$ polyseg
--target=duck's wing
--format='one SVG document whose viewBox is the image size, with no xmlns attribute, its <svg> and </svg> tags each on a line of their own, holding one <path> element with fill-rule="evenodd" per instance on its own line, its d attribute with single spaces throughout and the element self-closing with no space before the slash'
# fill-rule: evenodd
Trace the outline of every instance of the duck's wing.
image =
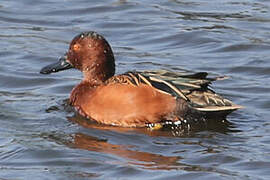
<svg viewBox="0 0 270 180">
<path fill-rule="evenodd" d="M 188 101 L 193 108 L 208 114 L 214 114 L 218 115 L 222 114 L 225 116 L 231 112 L 240 108 L 242 108 L 242 106 L 237 105 L 225 98 L 220 95 L 216 94 L 209 86 L 213 81 L 225 79 L 229 77 L 224 77 L 208 78 L 206 72 L 194 73 L 194 74 L 183 72 L 173 72 L 165 70 L 160 70 L 158 71 L 129 72 L 124 74 L 112 77 L 105 83 L 119 83 L 132 85 L 137 86 L 142 83 L 146 84 L 155 88 L 160 92 L 170 94 L 175 97 L 184 99 L 184 100 Z"/>
<path fill-rule="evenodd" d="M 181 72 L 173 72 L 165 70 L 158 70 L 154 71 L 149 71 L 139 72 L 143 75 L 152 79 L 160 79 L 171 83 L 181 90 L 186 94 L 188 94 L 193 90 L 203 89 L 205 90 L 210 88 L 208 87 L 213 81 L 226 79 L 229 77 L 225 76 L 212 78 L 208 78 L 208 73 L 204 72 L 195 73 Z"/>
<path fill-rule="evenodd" d="M 180 91 L 182 95 L 186 97 L 187 101 L 189 101 L 192 107 L 200 111 L 207 112 L 207 114 L 212 114 L 212 115 L 216 114 L 217 115 L 222 114 L 225 116 L 231 112 L 240 108 L 242 108 L 242 106 L 237 105 L 225 98 L 220 95 L 216 94 L 213 90 L 208 87 L 213 81 L 226 79 L 229 77 L 225 76 L 212 78 L 207 77 L 208 73 L 204 72 L 201 72 L 193 74 L 189 73 L 181 72 L 176 73 L 164 70 L 159 71 L 147 71 L 139 73 L 145 77 L 145 78 L 149 79 L 151 84 L 155 87 L 161 90 L 168 92 L 168 88 L 173 89 L 167 85 L 167 88 L 162 88 L 164 85 L 169 84 Z M 176 95 L 180 94 L 169 92 L 171 94 Z"/>
<path fill-rule="evenodd" d="M 169 94 L 176 97 L 180 97 L 186 100 L 189 100 L 183 92 L 181 92 L 181 88 L 179 88 L 176 86 L 169 80 L 167 78 L 165 79 L 161 77 L 156 76 L 152 76 L 152 71 L 149 75 L 148 72 L 137 72 L 133 71 L 131 72 L 127 72 L 123 74 L 114 76 L 109 79 L 104 83 L 107 84 L 113 84 L 118 83 L 130 85 L 135 86 L 137 86 L 141 84 L 145 84 L 151 86 L 157 90 L 158 91 L 164 93 Z"/>
<path fill-rule="evenodd" d="M 160 83 L 168 83 L 172 86 L 179 90 L 187 99 L 190 103 L 193 108 L 206 113 L 211 116 L 218 116 L 220 115 L 225 116 L 231 112 L 238 109 L 242 108 L 242 106 L 237 105 L 213 91 L 209 86 L 213 81 L 226 79 L 229 78 L 225 76 L 212 78 L 208 78 L 206 72 L 201 72 L 193 74 L 183 72 L 179 73 L 170 72 L 170 71 L 163 70 L 161 71 L 147 71 L 140 73 L 148 78 L 153 86 L 157 88 L 161 88 Z M 170 94 L 175 94 L 174 92 Z"/>
</svg>

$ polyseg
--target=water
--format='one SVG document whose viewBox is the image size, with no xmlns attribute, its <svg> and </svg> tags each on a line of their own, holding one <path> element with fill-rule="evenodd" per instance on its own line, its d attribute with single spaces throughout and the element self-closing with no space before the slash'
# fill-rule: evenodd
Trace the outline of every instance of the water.
<svg viewBox="0 0 270 180">
<path fill-rule="evenodd" d="M 103 1 L 93 2 L 85 0 L 76 1 L 44 0 L 1 0 L 0 5 L 0 62 L 0 179 L 181 179 L 270 179 L 270 152 L 269 91 L 270 63 L 269 58 L 270 40 L 270 2 L 262 0 L 258 1 L 231 0 L 209 1 L 198 0 L 186 1 L 179 0 L 137 1 Z M 222 129 L 217 126 L 212 129 L 180 135 L 169 131 L 151 131 L 143 129 L 114 128 L 90 123 L 75 115 L 65 103 L 73 86 L 79 82 L 82 76 L 79 72 L 73 70 L 45 76 L 38 73 L 40 68 L 56 60 L 67 51 L 69 41 L 80 32 L 94 30 L 104 35 L 113 48 L 117 61 L 117 73 L 133 70 L 157 69 L 203 71 L 209 72 L 211 76 L 228 75 L 230 79 L 214 83 L 213 87 L 219 93 L 245 108 L 231 114 L 227 119 L 231 124 Z"/>
</svg>

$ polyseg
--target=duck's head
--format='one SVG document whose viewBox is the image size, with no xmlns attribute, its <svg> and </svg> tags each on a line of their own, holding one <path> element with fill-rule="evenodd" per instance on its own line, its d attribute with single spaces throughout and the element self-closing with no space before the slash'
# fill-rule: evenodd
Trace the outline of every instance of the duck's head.
<svg viewBox="0 0 270 180">
<path fill-rule="evenodd" d="M 113 53 L 111 48 L 109 44 L 104 37 L 95 32 L 91 31 L 89 32 L 84 32 L 78 35 L 71 41 L 69 49 L 65 56 L 61 57 L 58 62 L 49 65 L 41 69 L 40 73 L 44 74 L 48 74 L 68 69 L 72 68 L 76 68 L 84 73 L 84 79 L 87 80 L 105 81 L 107 79 L 113 76 L 115 72 L 115 62 Z"/>
</svg>

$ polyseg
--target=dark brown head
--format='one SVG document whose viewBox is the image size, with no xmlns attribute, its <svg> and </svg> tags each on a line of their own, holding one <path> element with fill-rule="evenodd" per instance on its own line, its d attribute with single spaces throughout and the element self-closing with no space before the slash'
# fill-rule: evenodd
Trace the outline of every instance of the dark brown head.
<svg viewBox="0 0 270 180">
<path fill-rule="evenodd" d="M 92 81 L 94 80 L 99 81 L 104 81 L 113 76 L 115 72 L 115 62 L 113 53 L 111 48 L 107 41 L 102 36 L 95 32 L 89 31 L 91 32 L 84 32 L 78 35 L 71 41 L 69 49 L 65 56 L 60 58 L 59 62 L 45 67 L 39 72 L 43 74 L 48 74 L 54 72 L 56 72 L 74 67 L 84 73 L 84 79 Z"/>
</svg>

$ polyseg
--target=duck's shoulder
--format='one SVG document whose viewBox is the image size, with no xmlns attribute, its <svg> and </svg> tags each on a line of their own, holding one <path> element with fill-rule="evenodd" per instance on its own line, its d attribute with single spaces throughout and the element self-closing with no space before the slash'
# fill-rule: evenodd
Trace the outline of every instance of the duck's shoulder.
<svg viewBox="0 0 270 180">
<path fill-rule="evenodd" d="M 126 73 L 118 75 L 116 75 L 112 77 L 105 81 L 104 85 L 118 84 L 135 85 L 137 86 L 138 85 L 141 83 L 139 76 L 138 78 L 138 73 L 136 72 L 126 72 Z"/>
</svg>

